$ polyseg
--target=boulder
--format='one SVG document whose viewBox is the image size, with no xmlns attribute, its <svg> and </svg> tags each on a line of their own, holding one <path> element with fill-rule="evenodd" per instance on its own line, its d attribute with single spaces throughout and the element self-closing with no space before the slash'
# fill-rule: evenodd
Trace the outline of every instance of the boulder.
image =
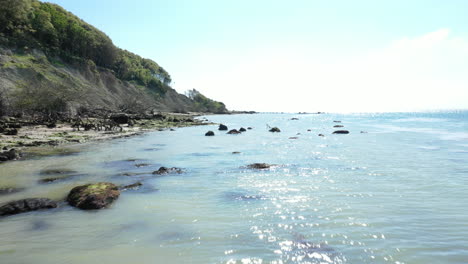
<svg viewBox="0 0 468 264">
<path fill-rule="evenodd" d="M 26 199 L 18 200 L 7 203 L 0 207 L 0 216 L 12 215 L 42 209 L 47 209 L 59 207 L 57 203 L 47 198 L 28 198 Z"/>
<path fill-rule="evenodd" d="M 274 127 L 270 129 L 269 132 L 281 132 L 281 131 L 278 127 Z"/>
<path fill-rule="evenodd" d="M 130 120 L 129 116 L 127 114 L 123 113 L 117 113 L 119 114 L 114 114 L 110 116 L 110 119 L 115 122 L 119 124 L 127 124 Z"/>
<path fill-rule="evenodd" d="M 98 183 L 88 184 L 85 185 L 74 187 L 70 192 L 67 198 L 67 202 L 72 206 L 85 210 L 96 209 L 100 209 L 108 206 L 114 202 L 119 197 L 120 193 L 119 188 L 114 184 L 106 182 L 102 182 Z"/>
<path fill-rule="evenodd" d="M 267 169 L 271 167 L 272 165 L 273 167 L 273 165 L 265 163 L 252 163 L 254 164 L 249 164 L 247 167 L 251 169 Z"/>
<path fill-rule="evenodd" d="M 180 174 L 184 171 L 182 169 L 175 167 L 170 168 L 164 167 L 160 167 L 158 170 L 153 172 L 152 174 L 161 175 L 165 174 L 174 173 Z"/>
<path fill-rule="evenodd" d="M 349 131 L 347 130 L 336 130 L 338 131 L 334 131 L 333 134 L 349 134 Z"/>
<path fill-rule="evenodd" d="M 235 129 L 233 129 L 228 132 L 226 133 L 229 134 L 241 134 L 241 132 Z"/>
<path fill-rule="evenodd" d="M 244 128 L 242 127 L 238 130 L 241 132 L 245 132 L 248 131 Z"/>
<path fill-rule="evenodd" d="M 205 136 L 215 136 L 215 133 L 213 131 L 209 131 L 205 133 Z"/>
<path fill-rule="evenodd" d="M 228 130 L 228 127 L 226 125 L 220 124 L 218 130 L 224 131 Z"/>
</svg>

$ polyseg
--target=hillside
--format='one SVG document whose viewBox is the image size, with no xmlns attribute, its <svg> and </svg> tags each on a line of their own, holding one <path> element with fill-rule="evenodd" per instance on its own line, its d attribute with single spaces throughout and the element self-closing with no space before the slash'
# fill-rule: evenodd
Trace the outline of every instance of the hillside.
<svg viewBox="0 0 468 264">
<path fill-rule="evenodd" d="M 9 114 L 50 114 L 64 113 L 73 115 L 103 111 L 138 113 L 158 111 L 189 112 L 187 111 L 227 113 L 224 104 L 203 97 L 203 105 L 199 101 L 200 97 L 192 98 L 179 94 L 170 87 L 171 77 L 167 71 L 155 62 L 119 48 L 115 46 L 106 34 L 88 24 L 56 4 L 44 3 L 34 0 L 0 0 L 0 115 Z"/>
</svg>

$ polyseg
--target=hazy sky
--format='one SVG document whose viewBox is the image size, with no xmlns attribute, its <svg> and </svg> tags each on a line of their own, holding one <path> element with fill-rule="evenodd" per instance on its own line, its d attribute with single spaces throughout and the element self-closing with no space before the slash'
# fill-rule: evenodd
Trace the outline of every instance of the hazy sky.
<svg viewBox="0 0 468 264">
<path fill-rule="evenodd" d="M 326 111 L 330 112 L 426 110 L 468 108 L 468 1 L 460 0 L 403 0 L 341 0 L 281 0 L 132 0 L 52 0 L 108 34 L 117 46 L 154 60 L 171 74 L 174 86 L 180 93 L 194 87 L 209 97 L 224 102 L 230 110 L 282 111 Z"/>
</svg>

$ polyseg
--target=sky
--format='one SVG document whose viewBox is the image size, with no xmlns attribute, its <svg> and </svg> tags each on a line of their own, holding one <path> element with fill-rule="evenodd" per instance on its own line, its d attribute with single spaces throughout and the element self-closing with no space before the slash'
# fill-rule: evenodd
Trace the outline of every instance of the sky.
<svg viewBox="0 0 468 264">
<path fill-rule="evenodd" d="M 224 102 L 229 110 L 250 110 L 272 112 L 369 112 L 468 109 L 468 1 L 460 0 L 293 0 L 132 0 L 51 0 L 106 33 L 117 46 L 155 61 L 170 73 L 173 81 L 172 86 L 181 94 L 193 87 L 212 99 Z"/>
</svg>

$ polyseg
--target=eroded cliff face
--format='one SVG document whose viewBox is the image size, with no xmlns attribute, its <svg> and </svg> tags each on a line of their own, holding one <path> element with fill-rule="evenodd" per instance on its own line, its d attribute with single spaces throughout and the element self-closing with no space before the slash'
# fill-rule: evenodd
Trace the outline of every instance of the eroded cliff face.
<svg viewBox="0 0 468 264">
<path fill-rule="evenodd" d="M 193 101 L 186 96 L 178 93 L 170 87 L 165 94 L 159 94 L 149 88 L 118 79 L 113 72 L 107 69 L 97 67 L 90 61 L 86 62 L 82 61 L 66 62 L 62 59 L 49 57 L 39 50 L 20 52 L 5 48 L 0 48 L 0 91 L 3 107 L 10 111 L 33 106 L 42 103 L 46 104 L 53 98 L 66 101 L 66 111 L 72 114 L 85 110 L 91 111 L 98 110 L 114 111 L 141 112 L 150 111 L 181 112 L 196 111 Z"/>
</svg>

